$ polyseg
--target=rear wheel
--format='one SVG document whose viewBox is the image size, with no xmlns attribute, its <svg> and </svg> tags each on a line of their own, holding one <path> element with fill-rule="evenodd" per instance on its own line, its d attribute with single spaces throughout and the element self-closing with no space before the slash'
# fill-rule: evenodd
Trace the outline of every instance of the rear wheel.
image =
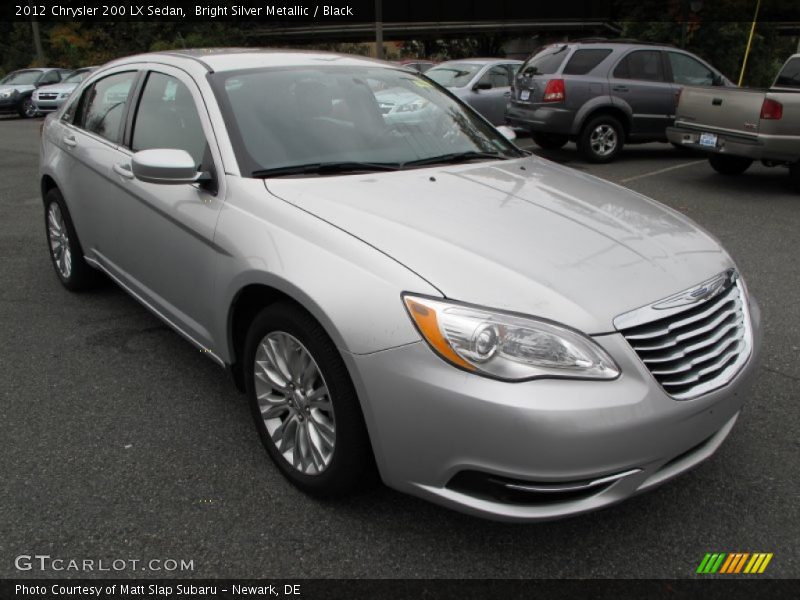
<svg viewBox="0 0 800 600">
<path fill-rule="evenodd" d="M 51 260 L 57 275 L 64 286 L 71 291 L 78 291 L 94 287 L 101 279 L 100 273 L 93 268 L 85 261 L 82 249 L 69 212 L 61 194 L 58 189 L 54 188 L 47 192 L 45 199 L 45 224 Z"/>
<path fill-rule="evenodd" d="M 747 158 L 722 154 L 712 154 L 709 158 L 710 166 L 717 172 L 724 175 L 739 175 L 747 170 L 753 161 Z"/>
<path fill-rule="evenodd" d="M 578 139 L 578 150 L 583 157 L 590 162 L 603 163 L 614 160 L 624 145 L 624 130 L 620 122 L 615 118 L 609 115 L 601 115 L 590 120 L 583 128 Z"/>
<path fill-rule="evenodd" d="M 564 135 L 549 133 L 536 132 L 531 134 L 533 140 L 541 149 L 561 149 L 568 141 L 568 136 Z"/>
<path fill-rule="evenodd" d="M 363 479 L 371 458 L 371 449 L 357 396 L 344 363 L 336 347 L 319 324 L 307 313 L 291 303 L 277 303 L 262 310 L 255 319 L 247 335 L 244 352 L 247 391 L 256 425 L 267 452 L 285 477 L 305 492 L 319 496 L 338 496 L 353 491 Z"/>
</svg>

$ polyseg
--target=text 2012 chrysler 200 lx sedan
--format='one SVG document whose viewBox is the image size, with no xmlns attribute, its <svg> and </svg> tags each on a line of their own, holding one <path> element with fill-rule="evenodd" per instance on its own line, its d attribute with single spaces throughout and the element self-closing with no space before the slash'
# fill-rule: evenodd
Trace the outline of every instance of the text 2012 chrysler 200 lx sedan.
<svg viewBox="0 0 800 600">
<path fill-rule="evenodd" d="M 224 50 L 139 55 L 107 64 L 84 81 L 66 106 L 46 119 L 41 150 L 41 181 L 49 246 L 57 275 L 68 290 L 88 287 L 104 272 L 233 375 L 248 396 L 265 447 L 279 469 L 300 489 L 322 495 L 342 494 L 358 484 L 373 460 L 387 485 L 474 514 L 512 521 L 553 518 L 599 508 L 660 483 L 709 457 L 729 434 L 738 416 L 760 344 L 760 314 L 732 260 L 716 240 L 683 216 L 637 193 L 523 153 L 471 109 L 428 80 L 392 64 L 333 54 Z M 387 118 L 378 97 L 405 97 L 403 119 Z"/>
</svg>

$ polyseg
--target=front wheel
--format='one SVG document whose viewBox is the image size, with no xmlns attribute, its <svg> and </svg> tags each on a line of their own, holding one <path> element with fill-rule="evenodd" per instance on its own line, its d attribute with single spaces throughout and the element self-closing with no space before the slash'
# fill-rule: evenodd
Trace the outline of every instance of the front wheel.
<svg viewBox="0 0 800 600">
<path fill-rule="evenodd" d="M 537 132 L 539 133 L 532 133 L 531 136 L 533 140 L 540 148 L 549 150 L 553 148 L 553 150 L 562 148 L 568 141 L 569 137 L 565 135 Z"/>
<path fill-rule="evenodd" d="M 36 106 L 30 97 L 24 100 L 20 107 L 18 112 L 20 117 L 25 118 L 30 118 L 34 117 L 38 114 L 38 110 Z"/>
<path fill-rule="evenodd" d="M 717 172 L 724 175 L 737 175 L 741 174 L 747 170 L 753 161 L 747 158 L 722 154 L 712 154 L 709 159 L 710 166 Z"/>
<path fill-rule="evenodd" d="M 588 162 L 603 163 L 613 161 L 624 146 L 624 130 L 620 122 L 615 118 L 609 115 L 600 115 L 587 123 L 583 128 L 578 139 L 578 149 L 580 153 Z"/>
<path fill-rule="evenodd" d="M 253 414 L 262 442 L 271 458 L 286 478 L 303 491 L 316 496 L 339 496 L 353 491 L 362 480 L 371 457 L 367 433 L 357 396 L 344 363 L 334 344 L 313 317 L 292 303 L 277 303 L 262 310 L 251 325 L 245 345 L 246 386 Z"/>
</svg>

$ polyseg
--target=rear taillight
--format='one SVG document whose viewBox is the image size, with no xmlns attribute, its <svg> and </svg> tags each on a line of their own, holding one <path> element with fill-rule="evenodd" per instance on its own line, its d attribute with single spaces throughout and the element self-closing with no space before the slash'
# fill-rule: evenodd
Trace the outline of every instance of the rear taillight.
<svg viewBox="0 0 800 600">
<path fill-rule="evenodd" d="M 550 79 L 547 83 L 544 90 L 543 98 L 543 102 L 560 102 L 565 100 L 565 84 L 563 79 Z"/>
<path fill-rule="evenodd" d="M 782 118 L 783 107 L 781 103 L 773 99 L 765 98 L 761 108 L 760 118 L 767 120 L 777 120 Z"/>
<path fill-rule="evenodd" d="M 675 105 L 677 106 L 680 100 L 681 95 L 682 93 L 682 89 L 684 88 L 678 88 L 677 92 L 675 94 Z"/>
</svg>

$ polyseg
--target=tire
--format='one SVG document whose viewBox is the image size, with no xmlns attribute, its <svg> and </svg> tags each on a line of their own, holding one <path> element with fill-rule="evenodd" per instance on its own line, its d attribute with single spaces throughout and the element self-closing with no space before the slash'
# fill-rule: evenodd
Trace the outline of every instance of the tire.
<svg viewBox="0 0 800 600">
<path fill-rule="evenodd" d="M 795 191 L 800 192 L 800 161 L 789 165 L 789 175 L 791 184 Z"/>
<path fill-rule="evenodd" d="M 541 149 L 554 150 L 562 148 L 569 140 L 568 136 L 557 134 L 536 132 L 531 134 L 533 140 Z"/>
<path fill-rule="evenodd" d="M 38 114 L 38 110 L 35 104 L 33 103 L 32 98 L 29 97 L 24 99 L 18 111 L 19 116 L 22 118 L 33 118 Z"/>
<path fill-rule="evenodd" d="M 606 163 L 614 160 L 621 150 L 624 144 L 624 129 L 619 121 L 615 117 L 608 115 L 600 115 L 590 120 L 582 129 L 577 142 L 578 149 L 583 158 L 590 162 L 597 163 Z"/>
<path fill-rule="evenodd" d="M 68 209 L 61 194 L 58 189 L 52 188 L 45 196 L 45 229 L 51 261 L 54 267 L 56 274 L 63 285 L 71 291 L 81 291 L 95 287 L 101 281 L 101 274 L 87 263 L 84 258 L 83 252 Z"/>
<path fill-rule="evenodd" d="M 743 174 L 749 167 L 753 161 L 747 158 L 737 156 L 733 156 L 721 154 L 712 154 L 709 158 L 710 166 L 718 173 L 729 176 Z"/>
<path fill-rule="evenodd" d="M 245 341 L 244 360 L 246 387 L 255 423 L 265 449 L 284 476 L 297 487 L 308 494 L 321 497 L 337 497 L 353 492 L 364 480 L 372 460 L 371 447 L 356 392 L 341 356 L 332 341 L 314 318 L 295 304 L 279 302 L 262 310 L 252 322 Z M 289 355 L 289 361 L 277 357 Z"/>
</svg>

